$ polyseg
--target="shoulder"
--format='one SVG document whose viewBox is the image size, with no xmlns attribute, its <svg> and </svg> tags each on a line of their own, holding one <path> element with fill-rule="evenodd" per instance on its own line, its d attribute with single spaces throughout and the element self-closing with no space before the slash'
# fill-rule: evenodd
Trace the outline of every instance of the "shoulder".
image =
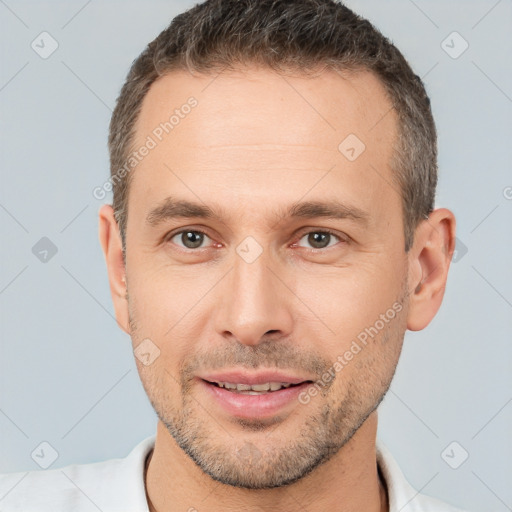
<svg viewBox="0 0 512 512">
<path fill-rule="evenodd" d="M 62 512 L 66 511 L 85 512 L 101 510 L 105 512 L 148 512 L 143 476 L 145 459 L 153 447 L 155 438 L 152 436 L 145 439 L 134 448 L 127 457 L 86 464 L 76 464 L 57 469 L 0 474 L 0 512 Z"/>
<path fill-rule="evenodd" d="M 378 466 L 386 483 L 389 499 L 389 512 L 465 512 L 435 498 L 418 493 L 407 481 L 396 461 L 390 452 L 381 441 L 377 441 L 377 458 Z"/>
</svg>

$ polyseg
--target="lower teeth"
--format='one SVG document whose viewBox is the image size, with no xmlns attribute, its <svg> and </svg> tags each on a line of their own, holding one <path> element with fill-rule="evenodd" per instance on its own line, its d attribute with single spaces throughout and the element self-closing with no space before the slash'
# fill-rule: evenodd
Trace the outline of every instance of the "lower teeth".
<svg viewBox="0 0 512 512">
<path fill-rule="evenodd" d="M 290 389 L 288 388 L 293 387 L 295 386 L 293 385 L 286 388 L 282 387 L 277 390 L 258 391 L 252 390 L 241 390 L 225 388 L 221 388 L 235 393 L 246 394 L 255 395 L 259 395 L 263 394 L 272 393 L 286 389 Z"/>
<path fill-rule="evenodd" d="M 266 394 L 275 391 L 262 391 L 246 390 L 242 391 L 225 388 L 223 389 L 225 389 L 232 392 L 242 394 L 257 395 Z"/>
</svg>

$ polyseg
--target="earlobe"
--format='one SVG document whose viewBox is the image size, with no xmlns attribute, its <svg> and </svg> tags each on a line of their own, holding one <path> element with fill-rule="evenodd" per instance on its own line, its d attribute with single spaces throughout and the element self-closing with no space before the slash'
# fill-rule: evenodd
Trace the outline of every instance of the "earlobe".
<svg viewBox="0 0 512 512">
<path fill-rule="evenodd" d="M 123 259 L 122 247 L 122 243 L 118 225 L 115 219 L 113 209 L 111 205 L 105 204 L 100 208 L 99 215 L 99 237 L 106 263 L 111 294 L 115 311 L 116 320 L 121 329 L 130 335 L 128 309 L 126 279 L 126 271 Z"/>
<path fill-rule="evenodd" d="M 455 247 L 455 217 L 450 210 L 443 208 L 433 211 L 428 218 L 420 223 L 416 230 L 414 243 L 409 253 L 409 281 L 410 285 L 409 296 L 409 306 L 407 322 L 407 328 L 413 331 L 422 330 L 431 322 L 440 307 L 444 294 L 450 264 Z"/>
</svg>

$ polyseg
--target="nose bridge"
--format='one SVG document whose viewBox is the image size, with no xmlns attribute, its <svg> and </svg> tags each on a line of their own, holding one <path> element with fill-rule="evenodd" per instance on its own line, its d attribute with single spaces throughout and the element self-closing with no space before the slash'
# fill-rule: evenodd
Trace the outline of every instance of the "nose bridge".
<svg viewBox="0 0 512 512">
<path fill-rule="evenodd" d="M 231 334 L 241 343 L 254 345 L 262 341 L 262 337 L 269 331 L 280 331 L 281 335 L 287 335 L 292 328 L 291 312 L 289 308 L 289 299 L 286 295 L 286 290 L 275 274 L 276 263 L 272 261 L 269 249 L 266 250 L 257 242 L 249 237 L 237 246 L 236 251 L 233 255 L 233 267 L 223 285 L 217 312 L 217 331 L 225 336 Z"/>
</svg>

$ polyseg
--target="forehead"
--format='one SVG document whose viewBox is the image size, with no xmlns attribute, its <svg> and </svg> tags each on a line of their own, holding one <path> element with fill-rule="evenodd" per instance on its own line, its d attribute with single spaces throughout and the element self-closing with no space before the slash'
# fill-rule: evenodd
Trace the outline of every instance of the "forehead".
<svg viewBox="0 0 512 512">
<path fill-rule="evenodd" d="M 192 75 L 185 71 L 174 71 L 158 79 L 150 88 L 144 99 L 136 128 L 136 134 L 139 139 L 152 132 L 162 122 L 168 121 L 173 112 L 183 107 L 191 97 L 199 104 L 185 118 L 191 118 L 194 122 L 186 122 L 181 118 L 172 131 L 172 139 L 178 144 L 207 146 L 265 144 L 276 146 L 280 144 L 304 145 L 308 143 L 329 150 L 336 150 L 341 136 L 356 132 L 361 139 L 369 142 L 389 132 L 396 121 L 392 112 L 389 116 L 391 104 L 380 81 L 369 71 L 356 72 L 327 70 L 312 76 L 300 75 L 286 76 L 266 68 L 246 68 L 241 70 L 208 75 Z"/>
<path fill-rule="evenodd" d="M 315 190 L 332 191 L 337 186 L 342 197 L 345 189 L 369 205 L 377 199 L 384 200 L 386 195 L 396 195 L 397 191 L 381 185 L 391 181 L 390 163 L 397 130 L 395 113 L 381 83 L 372 73 L 324 71 L 313 76 L 281 75 L 269 69 L 248 68 L 243 70 L 207 75 L 193 75 L 184 71 L 176 71 L 162 77 L 153 84 L 144 99 L 136 128 L 133 149 L 141 147 L 151 138 L 155 145 L 137 165 L 131 185 L 130 198 L 134 194 L 150 206 L 175 192 L 176 187 L 191 198 L 198 193 L 204 194 L 236 194 L 239 198 L 264 196 L 289 204 L 295 201 L 323 175 L 328 175 Z"/>
</svg>

